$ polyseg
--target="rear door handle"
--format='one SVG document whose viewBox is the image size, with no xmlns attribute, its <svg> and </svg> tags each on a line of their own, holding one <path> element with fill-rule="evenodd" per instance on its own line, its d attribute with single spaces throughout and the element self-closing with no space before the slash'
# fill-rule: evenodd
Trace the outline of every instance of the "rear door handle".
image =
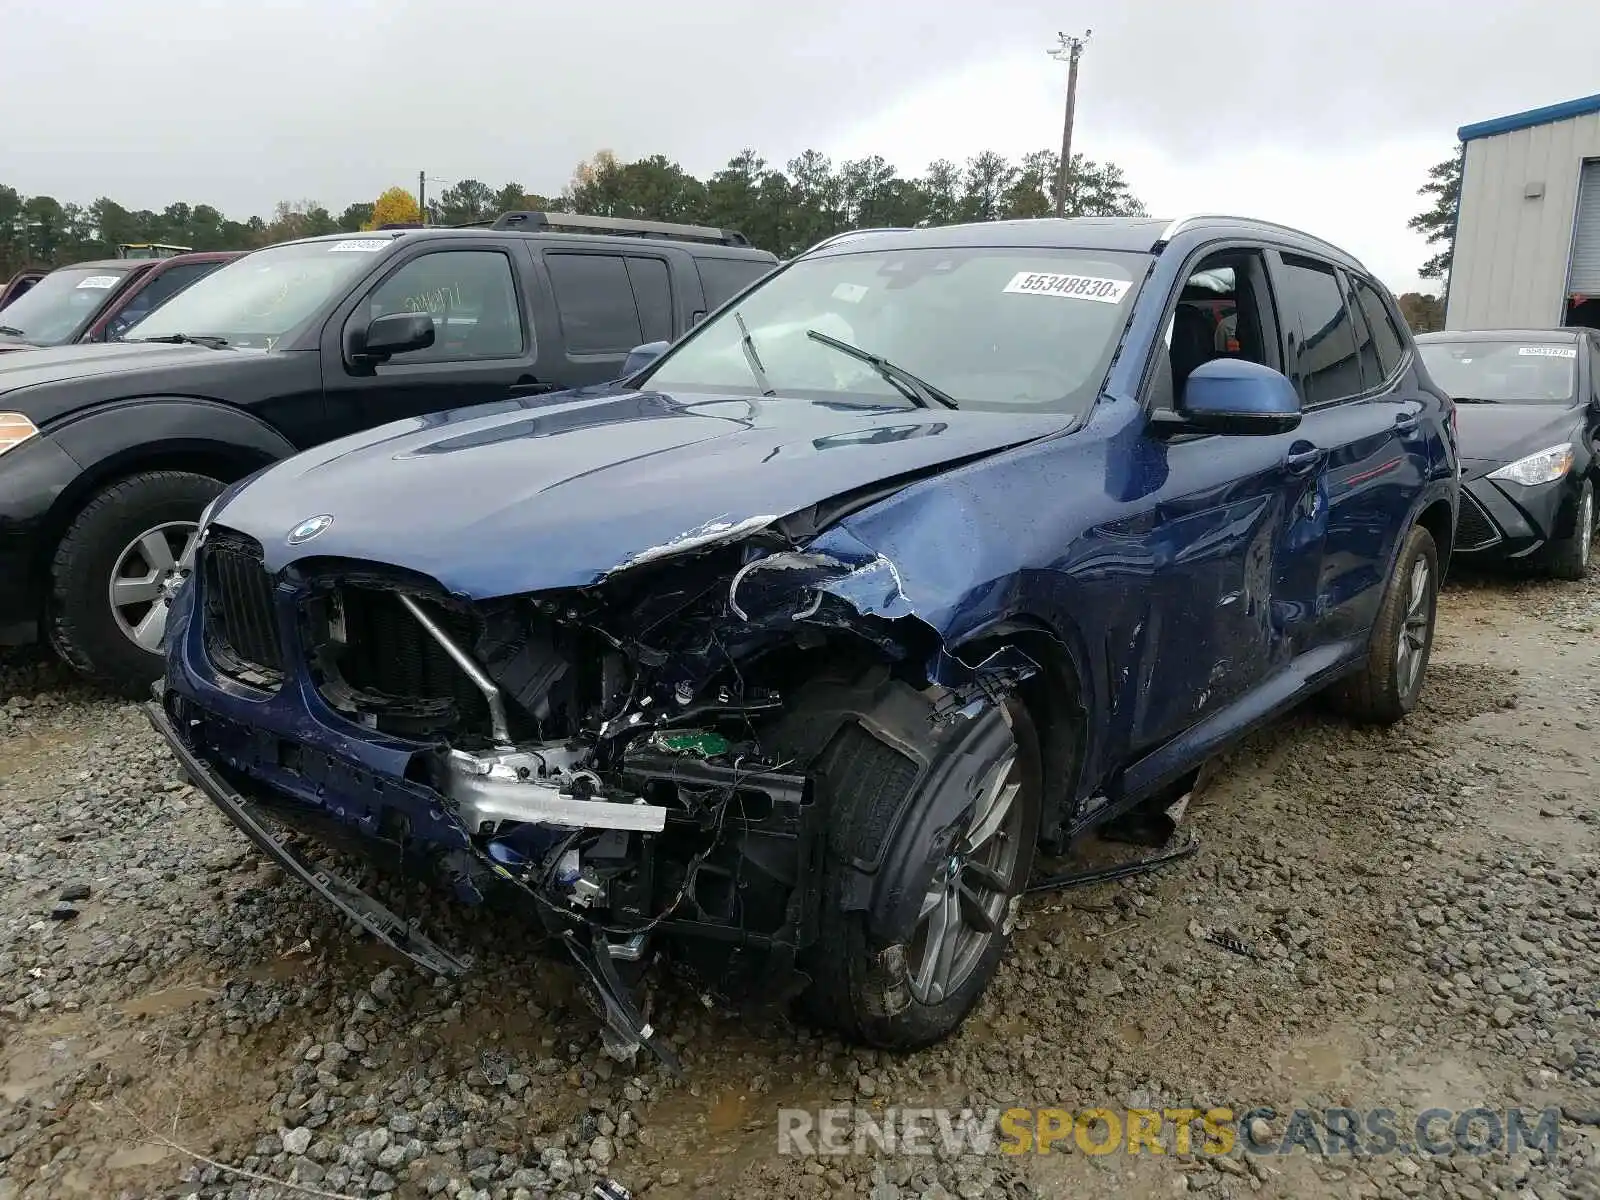
<svg viewBox="0 0 1600 1200">
<path fill-rule="evenodd" d="M 1286 455 L 1284 462 L 1289 474 L 1296 476 L 1302 476 L 1310 474 L 1322 466 L 1328 458 L 1327 450 L 1317 447 L 1310 447 L 1305 449 L 1292 451 Z"/>
<path fill-rule="evenodd" d="M 538 381 L 534 376 L 522 376 L 510 387 L 510 394 L 514 396 L 522 396 L 543 394 L 557 390 L 557 385 Z"/>
<path fill-rule="evenodd" d="M 1419 426 L 1419 417 L 1411 412 L 1397 415 L 1394 425 L 1396 431 L 1403 437 L 1408 436 L 1416 432 Z"/>
</svg>

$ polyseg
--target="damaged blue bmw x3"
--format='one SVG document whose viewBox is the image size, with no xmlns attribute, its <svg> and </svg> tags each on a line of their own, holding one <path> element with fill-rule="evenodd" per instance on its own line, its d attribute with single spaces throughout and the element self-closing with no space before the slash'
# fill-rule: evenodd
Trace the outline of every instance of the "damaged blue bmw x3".
<svg viewBox="0 0 1600 1200">
<path fill-rule="evenodd" d="M 375 900 L 312 864 L 278 829 L 344 833 L 398 861 L 430 862 L 467 902 L 505 887 L 567 948 L 593 989 L 614 1051 L 653 1042 L 629 990 L 629 967 L 665 951 L 719 989 L 775 991 L 850 1038 L 890 1049 L 928 1044 L 954 1030 L 995 975 L 1038 854 L 1062 854 L 1081 833 L 1172 803 L 1208 755 L 1324 688 L 1356 719 L 1393 723 L 1416 705 L 1432 645 L 1437 588 L 1451 551 L 1459 478 L 1450 401 L 1429 380 L 1390 295 L 1355 259 L 1318 239 L 1259 221 L 1210 218 L 1044 220 L 839 235 L 752 286 L 671 347 L 641 346 L 618 384 L 402 421 L 298 455 L 225 492 L 207 512 L 193 574 L 172 602 L 166 678 L 148 711 L 197 783 L 256 842 L 365 927 L 432 971 L 455 972 L 462 962 Z"/>
</svg>

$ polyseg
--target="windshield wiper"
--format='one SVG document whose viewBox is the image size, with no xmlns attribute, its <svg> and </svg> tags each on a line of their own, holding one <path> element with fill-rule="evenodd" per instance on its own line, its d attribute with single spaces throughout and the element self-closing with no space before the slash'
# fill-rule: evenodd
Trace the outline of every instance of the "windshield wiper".
<svg viewBox="0 0 1600 1200">
<path fill-rule="evenodd" d="M 0 335 L 4 335 L 20 337 L 26 336 L 25 331 L 21 329 L 7 325 L 0 325 Z"/>
<path fill-rule="evenodd" d="M 763 397 L 775 395 L 775 390 L 771 385 L 747 327 L 740 313 L 736 309 L 732 315 L 741 335 L 741 348 Z"/>
<path fill-rule="evenodd" d="M 1460 404 L 1494 404 L 1499 401 L 1477 397 L 1452 396 L 1453 403 Z"/>
<path fill-rule="evenodd" d="M 142 338 L 126 339 L 131 342 L 174 344 L 192 344 L 201 345 L 211 349 L 229 348 L 227 340 L 219 336 L 211 335 L 191 335 L 179 332 L 169 335 Z"/>
<path fill-rule="evenodd" d="M 936 402 L 951 410 L 960 407 L 953 398 L 905 369 L 877 355 L 814 329 L 807 329 L 807 337 L 869 365 L 919 407 L 930 408 Z"/>
</svg>

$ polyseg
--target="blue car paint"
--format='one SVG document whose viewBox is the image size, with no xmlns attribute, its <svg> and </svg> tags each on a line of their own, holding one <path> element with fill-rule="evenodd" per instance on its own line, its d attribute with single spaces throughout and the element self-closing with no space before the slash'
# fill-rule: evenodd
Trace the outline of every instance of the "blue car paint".
<svg viewBox="0 0 1600 1200">
<path fill-rule="evenodd" d="M 1402 534 L 1431 505 L 1442 505 L 1453 529 L 1458 470 L 1444 424 L 1448 403 L 1412 359 L 1392 385 L 1359 401 L 1305 412 L 1297 429 L 1273 435 L 1158 438 L 1139 399 L 1150 354 L 1162 352 L 1162 318 L 1194 252 L 1220 237 L 1216 229 L 1181 235 L 1153 256 L 1099 400 L 1085 419 L 773 400 L 670 396 L 615 387 L 404 422 L 328 445 L 268 470 L 219 509 L 219 523 L 260 538 L 286 597 L 304 587 L 296 566 L 344 556 L 401 565 L 472 599 L 588 584 L 648 554 L 775 518 L 859 485 L 972 457 L 842 519 L 805 547 L 856 568 L 826 587 L 866 614 L 923 622 L 953 654 L 1002 630 L 1042 629 L 1064 648 L 1092 719 L 1072 798 L 1080 808 L 1101 794 L 1124 806 L 1360 662 Z M 314 746 L 387 780 L 397 780 L 418 744 L 360 729 L 328 707 L 301 671 L 270 699 L 216 674 L 206 660 L 189 587 L 173 617 L 167 687 L 209 713 Z M 355 801 L 297 784 L 297 795 L 358 823 L 376 819 Z M 284 537 L 302 518 L 335 513 L 327 533 L 299 548 Z M 416 796 L 442 846 L 461 847 L 437 805 Z M 287 659 L 295 660 L 299 634 L 287 604 L 278 613 Z M 1288 465 L 1321 447 L 1302 475 Z"/>
</svg>

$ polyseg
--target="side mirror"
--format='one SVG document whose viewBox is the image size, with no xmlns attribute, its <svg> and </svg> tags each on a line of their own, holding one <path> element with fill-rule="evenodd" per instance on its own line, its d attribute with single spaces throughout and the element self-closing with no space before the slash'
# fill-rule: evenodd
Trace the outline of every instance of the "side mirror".
<svg viewBox="0 0 1600 1200">
<path fill-rule="evenodd" d="M 1272 435 L 1296 429 L 1302 419 L 1299 395 L 1287 376 L 1269 367 L 1242 359 L 1218 358 L 1203 363 L 1189 375 L 1175 412 L 1153 414 L 1152 421 L 1169 432 L 1194 432 L 1239 435 Z"/>
<path fill-rule="evenodd" d="M 662 356 L 671 344 L 666 341 L 657 341 L 636 346 L 627 354 L 619 379 L 626 379 L 641 371 Z"/>
<path fill-rule="evenodd" d="M 347 350 L 352 361 L 372 364 L 386 361 L 393 355 L 427 348 L 433 345 L 436 335 L 434 324 L 429 314 L 416 312 L 391 313 L 374 319 L 363 328 L 353 327 L 347 337 Z"/>
</svg>

